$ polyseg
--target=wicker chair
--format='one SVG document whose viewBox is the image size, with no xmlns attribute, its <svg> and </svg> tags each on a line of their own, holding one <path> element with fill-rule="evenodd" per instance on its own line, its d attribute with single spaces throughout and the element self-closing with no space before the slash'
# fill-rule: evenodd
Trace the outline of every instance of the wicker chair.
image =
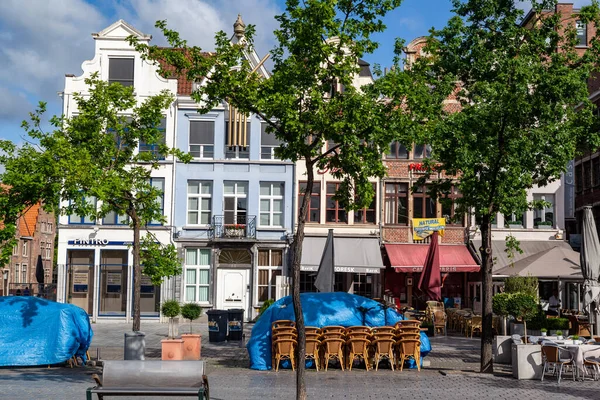
<svg viewBox="0 0 600 400">
<path fill-rule="evenodd" d="M 295 327 L 285 326 L 281 327 L 278 327 L 272 328 L 272 334 L 274 335 L 280 333 L 293 333 L 297 334 L 297 331 Z"/>
<path fill-rule="evenodd" d="M 359 333 L 371 333 L 371 328 L 366 326 L 354 326 L 346 328 L 346 334 Z"/>
<path fill-rule="evenodd" d="M 274 354 L 275 368 L 277 372 L 281 361 L 282 360 L 289 359 L 291 363 L 293 371 L 295 368 L 295 362 L 294 355 L 295 349 L 297 345 L 297 341 L 292 339 L 279 339 L 274 342 Z"/>
<path fill-rule="evenodd" d="M 378 332 L 376 333 L 375 333 L 371 336 L 375 339 L 373 340 L 380 339 L 390 339 L 394 340 L 396 335 L 395 333 L 391 332 Z"/>
<path fill-rule="evenodd" d="M 594 380 L 597 381 L 600 374 L 600 358 L 585 358 L 584 361 L 584 368 L 586 367 L 590 367 L 594 370 L 593 371 Z"/>
<path fill-rule="evenodd" d="M 447 336 L 447 316 L 445 312 L 440 310 L 438 310 L 433 312 L 434 333 L 435 331 L 436 335 L 438 330 L 443 330 L 445 336 L 446 334 Z"/>
<path fill-rule="evenodd" d="M 343 333 L 335 332 L 331 332 L 327 333 L 324 333 L 320 336 L 324 339 L 340 339 L 344 340 L 346 337 L 347 336 Z"/>
<path fill-rule="evenodd" d="M 319 371 L 320 363 L 320 354 L 319 356 L 321 342 L 319 340 L 310 338 L 307 337 L 306 342 L 305 359 L 312 359 L 315 363 L 316 370 Z"/>
<path fill-rule="evenodd" d="M 402 329 L 412 327 L 420 328 L 421 322 L 417 320 L 402 320 L 397 322 L 396 321 L 395 328 L 398 329 Z"/>
<path fill-rule="evenodd" d="M 346 328 L 345 328 L 341 326 L 327 326 L 320 329 L 323 334 L 330 333 L 340 333 L 345 334 Z"/>
<path fill-rule="evenodd" d="M 293 321 L 289 320 L 279 320 L 275 321 L 271 324 L 272 328 L 287 327 L 295 327 L 296 325 L 297 324 Z"/>
<path fill-rule="evenodd" d="M 558 366 L 558 385 L 560 383 L 563 367 L 566 365 L 572 365 L 572 377 L 575 382 L 575 368 L 572 357 L 569 351 L 554 344 L 546 344 L 542 346 L 542 355 L 543 367 L 541 381 L 543 381 L 545 373 L 551 365 L 553 368 L 554 374 L 556 374 L 556 369 Z"/>
<path fill-rule="evenodd" d="M 417 366 L 418 371 L 420 371 L 420 347 L 421 343 L 419 339 L 402 339 L 397 342 L 398 351 L 399 355 L 398 360 L 400 364 L 400 371 L 403 371 L 404 362 L 409 359 L 414 359 Z"/>
<path fill-rule="evenodd" d="M 320 334 L 321 332 L 321 328 L 315 327 L 305 327 L 305 331 L 307 334 L 310 333 L 316 333 Z"/>
<path fill-rule="evenodd" d="M 328 368 L 329 361 L 333 359 L 337 359 L 340 363 L 341 369 L 344 370 L 344 351 L 343 347 L 345 343 L 343 339 L 339 338 L 327 338 L 321 342 L 321 346 L 323 350 L 324 355 L 325 369 L 327 372 Z"/>
<path fill-rule="evenodd" d="M 591 337 L 590 330 L 591 326 L 589 322 L 580 321 L 575 315 L 569 315 L 565 316 L 569 319 L 570 325 L 570 332 L 579 336 L 587 337 Z"/>
<path fill-rule="evenodd" d="M 414 332 L 403 332 L 396 335 L 397 340 L 408 339 L 415 339 L 420 340 L 420 332 L 418 331 Z"/>
<path fill-rule="evenodd" d="M 348 340 L 353 339 L 368 339 L 372 337 L 373 336 L 369 333 L 363 332 L 356 332 L 352 333 L 349 333 L 346 335 Z"/>
<path fill-rule="evenodd" d="M 349 355 L 348 358 L 348 367 L 351 371 L 353 363 L 356 358 L 361 359 L 365 362 L 365 367 L 368 372 L 370 366 L 369 359 L 369 352 L 370 340 L 363 338 L 352 338 L 347 341 L 346 344 L 348 348 Z"/>
<path fill-rule="evenodd" d="M 395 327 L 389 326 L 381 326 L 379 327 L 375 327 L 371 329 L 372 334 L 387 333 L 395 333 L 396 329 Z"/>
<path fill-rule="evenodd" d="M 394 365 L 396 362 L 394 350 L 395 341 L 392 339 L 377 339 L 372 342 L 372 344 L 375 350 L 375 354 L 374 358 L 375 366 L 377 372 L 379 363 L 382 359 L 387 358 L 390 364 L 391 369 L 394 370 Z"/>
<path fill-rule="evenodd" d="M 466 325 L 466 336 L 470 335 L 471 339 L 475 330 L 479 330 L 480 333 L 482 330 L 482 317 L 480 316 L 474 316 L 469 320 L 467 320 Z"/>
<path fill-rule="evenodd" d="M 322 336 L 320 333 L 316 333 L 308 332 L 306 334 L 306 339 L 319 340 L 323 337 Z"/>
</svg>

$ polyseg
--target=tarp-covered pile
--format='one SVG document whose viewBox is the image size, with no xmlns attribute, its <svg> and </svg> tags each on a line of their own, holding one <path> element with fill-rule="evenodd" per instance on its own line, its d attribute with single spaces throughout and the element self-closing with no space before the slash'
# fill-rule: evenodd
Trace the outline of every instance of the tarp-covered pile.
<svg viewBox="0 0 600 400">
<path fill-rule="evenodd" d="M 0 366 L 24 366 L 47 365 L 61 363 L 68 360 L 74 355 L 84 358 L 87 350 L 91 343 L 93 334 L 87 313 L 82 309 L 73 305 L 54 302 L 35 297 L 23 296 L 12 296 L 8 297 L 0 297 Z"/>
<path fill-rule="evenodd" d="M 378 302 L 361 296 L 340 292 L 333 293 L 301 293 L 301 300 L 305 323 L 305 326 L 319 327 L 330 326 L 359 326 L 363 325 L 371 327 L 393 325 L 398 321 L 404 319 L 402 315 L 390 308 L 385 308 Z M 288 296 L 277 301 L 263 313 L 254 326 L 251 337 L 247 345 L 250 362 L 250 368 L 258 370 L 266 370 L 271 369 L 271 323 L 278 320 L 295 320 L 295 315 L 293 310 L 292 299 Z M 421 357 L 427 356 L 431 349 L 430 342 L 425 334 L 421 332 Z"/>
</svg>

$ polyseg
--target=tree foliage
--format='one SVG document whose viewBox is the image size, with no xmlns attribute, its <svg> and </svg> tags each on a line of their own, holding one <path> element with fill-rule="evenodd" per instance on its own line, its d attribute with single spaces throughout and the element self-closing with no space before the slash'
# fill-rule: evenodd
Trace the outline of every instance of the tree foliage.
<svg viewBox="0 0 600 400">
<path fill-rule="evenodd" d="M 514 212 L 541 206 L 527 201 L 526 191 L 535 186 L 543 186 L 560 178 L 569 160 L 573 159 L 579 150 L 587 147 L 596 148 L 600 143 L 593 105 L 588 99 L 587 80 L 600 64 L 600 44 L 595 36 L 587 49 L 576 49 L 577 40 L 574 22 L 561 15 L 543 11 L 555 9 L 556 1 L 548 0 L 532 1 L 533 13 L 529 23 L 521 24 L 524 14 L 513 1 L 497 0 L 453 0 L 453 16 L 444 28 L 432 31 L 422 57 L 410 69 L 420 80 L 429 79 L 433 94 L 442 94 L 450 101 L 442 107 L 433 107 L 429 126 L 421 142 L 431 144 L 435 168 L 431 168 L 419 183 L 433 179 L 431 190 L 435 197 L 446 197 L 454 179 L 462 196 L 456 200 L 461 210 L 473 210 L 482 235 L 483 326 L 481 368 L 483 372 L 492 372 L 492 274 L 491 221 L 498 212 L 508 215 Z M 577 20 L 598 25 L 598 3 L 594 0 L 591 6 L 582 7 Z M 452 102 L 460 108 L 460 112 L 451 112 Z"/>
<path fill-rule="evenodd" d="M 538 278 L 534 276 L 528 275 L 530 276 L 511 276 L 506 279 L 504 285 L 506 293 L 523 293 L 529 295 L 533 297 L 537 300 L 539 296 Z"/>
<path fill-rule="evenodd" d="M 509 315 L 510 313 L 508 308 L 509 300 L 512 295 L 508 293 L 499 293 L 494 295 L 492 301 L 492 306 L 494 314 L 505 317 Z"/>
<path fill-rule="evenodd" d="M 7 186 L 0 197 L 2 216 L 5 225 L 1 235 L 8 235 L 18 217 L 28 205 L 40 202 L 48 209 L 62 215 L 87 216 L 94 221 L 112 213 L 127 217 L 129 226 L 133 229 L 134 299 L 134 317 L 133 330 L 140 330 L 140 308 L 141 263 L 154 284 L 160 284 L 163 278 L 180 274 L 181 268 L 173 245 L 161 246 L 152 233 L 141 238 L 141 229 L 151 223 L 163 223 L 165 218 L 162 212 L 161 190 L 151 184 L 152 173 L 159 168 L 159 161 L 166 156 L 177 157 L 186 162 L 190 156 L 165 146 L 159 126 L 164 112 L 175 99 L 166 91 L 145 100 L 142 104 L 138 104 L 132 88 L 101 81 L 95 73 L 85 81 L 89 88 L 87 93 L 76 94 L 77 114 L 70 118 L 56 116 L 50 119 L 52 130 L 46 133 L 42 128 L 45 104 L 41 102 L 39 108 L 30 115 L 30 120 L 22 123 L 30 140 L 20 147 L 8 141 L 0 143 L 3 154 L 0 158 L 6 169 L 0 178 Z M 156 151 L 137 152 L 138 147 L 141 142 L 155 145 Z"/>
</svg>

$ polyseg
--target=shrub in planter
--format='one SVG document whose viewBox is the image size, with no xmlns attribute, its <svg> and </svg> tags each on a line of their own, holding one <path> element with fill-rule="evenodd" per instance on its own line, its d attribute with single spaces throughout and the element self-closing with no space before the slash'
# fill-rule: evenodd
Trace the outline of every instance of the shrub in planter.
<svg viewBox="0 0 600 400">
<path fill-rule="evenodd" d="M 181 307 L 181 315 L 190 321 L 190 334 L 182 334 L 183 344 L 183 360 L 199 360 L 201 353 L 201 338 L 200 334 L 192 334 L 192 322 L 197 319 L 202 315 L 202 308 L 198 304 L 192 303 L 187 303 Z"/>
<path fill-rule="evenodd" d="M 556 333 L 557 336 L 559 340 L 562 339 L 563 332 L 561 330 L 557 330 Z"/>
<path fill-rule="evenodd" d="M 190 335 L 192 332 L 192 322 L 197 319 L 202 315 L 202 309 L 198 304 L 192 303 L 188 303 L 181 307 L 181 314 L 184 318 L 189 320 L 190 322 Z"/>
<path fill-rule="evenodd" d="M 175 300 L 166 300 L 161 307 L 161 311 L 164 316 L 169 318 L 169 330 L 168 339 L 172 339 L 174 335 L 173 326 L 173 319 L 179 315 L 181 311 L 181 307 L 179 303 Z"/>
<path fill-rule="evenodd" d="M 527 327 L 526 320 L 533 318 L 537 314 L 538 310 L 538 305 L 535 298 L 529 294 L 521 293 L 516 293 L 509 297 L 508 304 L 508 310 L 510 314 L 516 317 L 521 319 L 524 323 L 524 329 L 525 343 L 527 343 Z"/>
<path fill-rule="evenodd" d="M 543 336 L 547 336 L 547 329 L 545 328 L 541 328 L 541 335 Z"/>
<path fill-rule="evenodd" d="M 494 314 L 502 317 L 503 323 L 503 334 L 506 335 L 506 318 L 509 314 L 508 308 L 508 304 L 511 294 L 507 293 L 499 293 L 494 295 L 492 299 L 492 306 Z"/>
<path fill-rule="evenodd" d="M 538 296 L 538 278 L 533 276 L 512 276 L 505 279 L 505 292 L 513 294 L 518 293 L 523 293 L 528 294 L 534 297 L 537 302 Z"/>
</svg>

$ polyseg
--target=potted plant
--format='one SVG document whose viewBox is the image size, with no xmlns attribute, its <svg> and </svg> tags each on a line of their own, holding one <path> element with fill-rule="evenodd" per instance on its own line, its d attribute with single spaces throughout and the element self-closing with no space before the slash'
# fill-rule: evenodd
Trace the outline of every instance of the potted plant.
<svg viewBox="0 0 600 400">
<path fill-rule="evenodd" d="M 509 228 L 515 229 L 519 229 L 523 228 L 522 221 L 518 220 L 511 220 L 507 221 L 507 226 L 508 224 Z"/>
<path fill-rule="evenodd" d="M 182 317 L 190 321 L 190 330 L 189 334 L 183 334 L 181 335 L 183 342 L 183 360 L 199 360 L 201 353 L 201 334 L 193 334 L 192 322 L 197 319 L 202 315 L 202 309 L 198 304 L 192 303 L 188 303 L 181 307 L 181 313 Z"/>
<path fill-rule="evenodd" d="M 492 297 L 492 306 L 494 314 L 500 316 L 502 319 L 502 333 L 495 336 L 494 339 L 494 363 L 509 364 L 511 361 L 511 346 L 512 342 L 511 337 L 507 335 L 506 320 L 509 315 L 508 308 L 508 301 L 511 295 L 508 293 L 498 293 Z"/>
<path fill-rule="evenodd" d="M 536 228 L 539 229 L 552 229 L 552 222 L 550 221 L 539 221 L 537 222 L 536 223 Z"/>
<path fill-rule="evenodd" d="M 545 328 L 541 328 L 540 333 L 541 331 L 541 336 L 545 337 L 546 335 L 547 337 L 547 329 Z"/>
<path fill-rule="evenodd" d="M 527 327 L 526 323 L 527 319 L 533 318 L 537 313 L 538 309 L 538 305 L 535 298 L 529 294 L 521 293 L 515 293 L 508 298 L 507 307 L 510 314 L 522 320 L 524 325 L 524 342 L 527 343 Z"/>
<path fill-rule="evenodd" d="M 573 340 L 573 344 L 580 345 L 578 344 L 582 344 L 580 338 L 580 336 L 578 335 L 572 335 L 571 338 Z"/>
<path fill-rule="evenodd" d="M 562 340 L 563 338 L 563 332 L 561 330 L 557 330 L 556 332 L 557 338 L 558 340 Z"/>
<path fill-rule="evenodd" d="M 183 339 L 174 339 L 174 318 L 180 314 L 181 310 L 180 304 L 175 300 L 169 300 L 164 302 L 161 307 L 161 311 L 164 316 L 169 318 L 169 329 L 168 338 L 161 340 L 162 352 L 162 360 L 182 360 L 183 354 Z"/>
</svg>

